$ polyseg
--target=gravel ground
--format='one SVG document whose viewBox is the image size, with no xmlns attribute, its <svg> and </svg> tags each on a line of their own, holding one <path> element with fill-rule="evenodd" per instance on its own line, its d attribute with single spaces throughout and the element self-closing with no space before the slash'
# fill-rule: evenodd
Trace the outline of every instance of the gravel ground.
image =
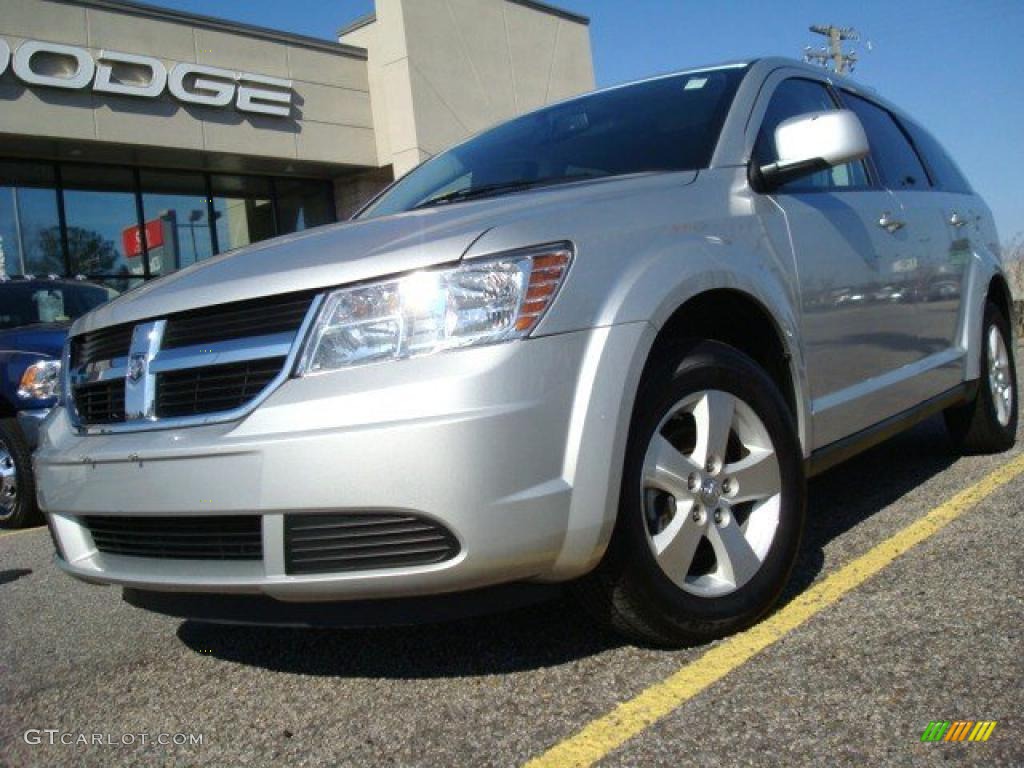
<svg viewBox="0 0 1024 768">
<path fill-rule="evenodd" d="M 518 765 L 702 654 L 708 647 L 669 652 L 629 646 L 595 628 L 573 604 L 563 600 L 483 618 L 412 628 L 330 632 L 216 627 L 151 615 L 123 604 L 117 590 L 83 585 L 60 574 L 50 561 L 51 544 L 44 530 L 0 537 L 0 766 L 124 766 L 151 762 L 174 765 Z M 607 765 L 1024 765 L 1024 555 L 1020 550 L 1024 483 L 1022 476 L 804 625 L 608 756 Z M 809 526 L 789 597 L 851 560 L 1007 461 L 1008 455 L 957 459 L 951 453 L 940 420 L 932 420 L 811 482 Z M 922 744 L 918 738 L 930 719 L 999 720 L 989 743 Z M 72 734 L 150 734 L 147 745 L 26 745 L 26 729 L 55 729 Z M 202 745 L 159 745 L 151 742 L 159 732 L 202 734 Z"/>
</svg>

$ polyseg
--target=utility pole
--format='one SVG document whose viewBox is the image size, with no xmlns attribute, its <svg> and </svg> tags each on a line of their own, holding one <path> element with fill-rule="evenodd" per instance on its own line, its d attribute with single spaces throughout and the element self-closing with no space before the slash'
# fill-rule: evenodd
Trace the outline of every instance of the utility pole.
<svg viewBox="0 0 1024 768">
<path fill-rule="evenodd" d="M 852 72 L 858 60 L 856 52 L 845 54 L 842 49 L 842 41 L 848 40 L 857 41 L 861 38 L 859 34 L 853 27 L 839 27 L 832 25 L 810 25 L 810 31 L 827 37 L 829 42 L 828 47 L 813 51 L 809 46 L 805 48 L 804 61 L 816 63 L 826 68 L 831 67 L 837 74 L 842 75 Z"/>
</svg>

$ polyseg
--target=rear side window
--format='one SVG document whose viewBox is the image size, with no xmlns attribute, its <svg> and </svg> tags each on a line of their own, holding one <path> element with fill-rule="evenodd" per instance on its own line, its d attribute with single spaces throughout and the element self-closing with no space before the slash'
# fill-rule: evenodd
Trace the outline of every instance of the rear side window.
<svg viewBox="0 0 1024 768">
<path fill-rule="evenodd" d="M 837 106 L 830 93 L 820 82 L 799 78 L 793 78 L 784 81 L 776 88 L 767 107 L 756 141 L 753 154 L 756 163 L 763 166 L 778 160 L 775 142 L 775 129 L 785 120 L 808 113 L 835 110 Z M 809 176 L 791 181 L 779 189 L 783 192 L 792 192 L 868 186 L 868 180 L 863 164 L 859 161 L 841 166 L 822 170 Z"/>
<path fill-rule="evenodd" d="M 913 141 L 916 148 L 924 160 L 932 179 L 934 185 L 944 191 L 961 194 L 974 194 L 967 180 L 953 160 L 938 141 L 923 128 L 912 121 L 903 119 L 902 124 Z"/>
<path fill-rule="evenodd" d="M 929 189 L 929 178 L 913 147 L 891 114 L 880 107 L 851 93 L 844 91 L 843 97 L 849 108 L 855 112 L 860 120 L 866 133 L 872 156 L 883 184 L 890 189 Z"/>
</svg>

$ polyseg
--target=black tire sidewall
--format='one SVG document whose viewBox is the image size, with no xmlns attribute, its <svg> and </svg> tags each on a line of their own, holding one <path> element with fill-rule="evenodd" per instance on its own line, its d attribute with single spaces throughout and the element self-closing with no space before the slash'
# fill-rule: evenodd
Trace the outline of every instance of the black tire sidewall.
<svg viewBox="0 0 1024 768">
<path fill-rule="evenodd" d="M 703 342 L 665 356 L 666 364 L 646 375 L 638 397 L 628 444 L 616 535 L 620 543 L 620 556 L 633 584 L 642 594 L 643 601 L 652 603 L 672 631 L 716 635 L 737 630 L 754 622 L 770 608 L 785 585 L 798 551 L 803 527 L 805 501 L 803 462 L 790 410 L 772 380 L 748 358 L 727 345 Z M 672 582 L 659 566 L 650 548 L 642 504 L 642 467 L 647 447 L 655 430 L 668 410 L 689 394 L 706 389 L 723 390 L 741 399 L 758 415 L 770 435 L 779 460 L 782 488 L 779 523 L 771 549 L 757 574 L 740 589 L 721 597 L 705 598 L 687 592 Z"/>
<path fill-rule="evenodd" d="M 10 452 L 13 459 L 17 474 L 18 498 L 15 512 L 10 518 L 0 521 L 0 529 L 11 529 L 23 527 L 37 522 L 39 517 L 35 502 L 35 489 L 32 471 L 31 452 L 16 421 L 11 418 L 0 419 L 0 437 Z"/>
</svg>

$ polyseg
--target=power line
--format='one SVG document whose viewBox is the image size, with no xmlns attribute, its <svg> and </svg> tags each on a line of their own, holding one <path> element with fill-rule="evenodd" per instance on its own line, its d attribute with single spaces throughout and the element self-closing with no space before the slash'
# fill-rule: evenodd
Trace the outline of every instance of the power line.
<svg viewBox="0 0 1024 768">
<path fill-rule="evenodd" d="M 815 51 L 809 46 L 805 48 L 804 57 L 805 61 L 818 64 L 826 68 L 831 68 L 841 76 L 853 71 L 858 60 L 856 52 L 844 53 L 842 49 L 842 42 L 847 40 L 854 41 L 860 41 L 860 34 L 852 27 L 839 27 L 832 25 L 810 25 L 809 31 L 828 37 L 828 46 Z"/>
</svg>

